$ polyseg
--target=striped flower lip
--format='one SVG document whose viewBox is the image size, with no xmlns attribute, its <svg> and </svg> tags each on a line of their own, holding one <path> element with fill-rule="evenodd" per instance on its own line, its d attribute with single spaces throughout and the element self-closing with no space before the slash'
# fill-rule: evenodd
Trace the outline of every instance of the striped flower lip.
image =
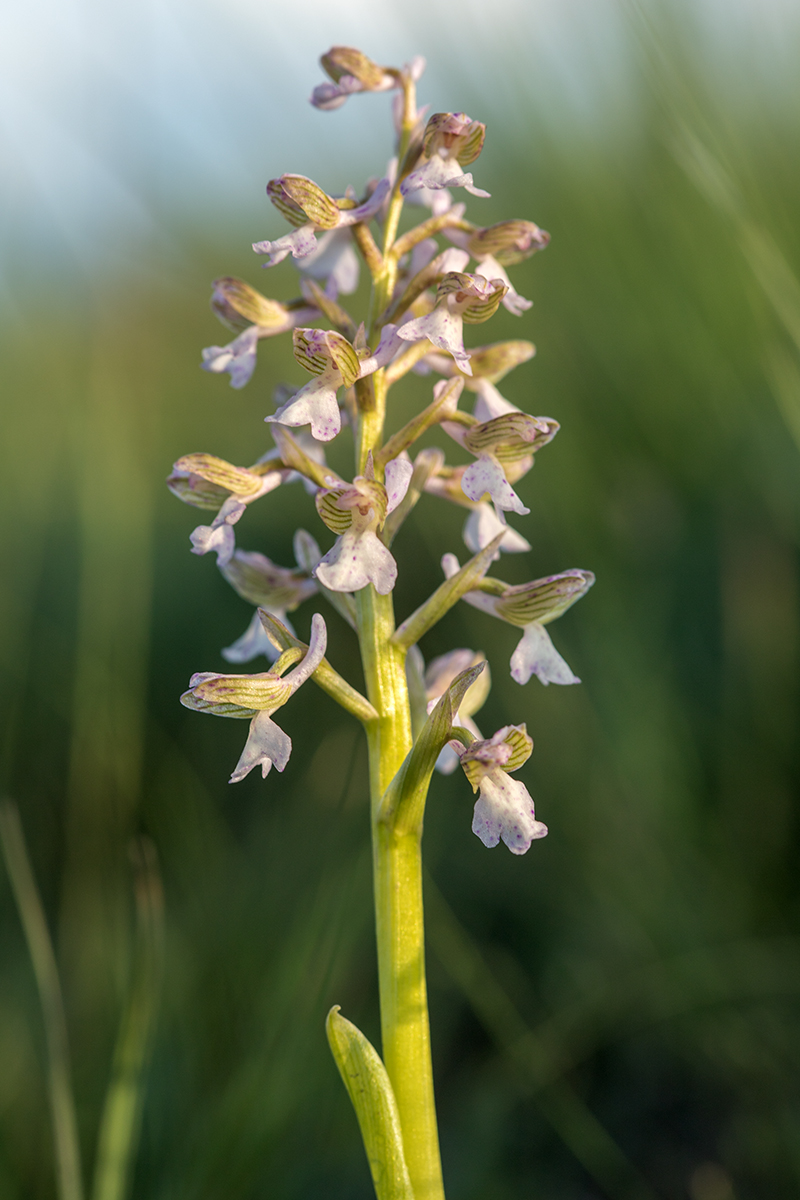
<svg viewBox="0 0 800 1200">
<path fill-rule="evenodd" d="M 492 578 L 485 581 L 492 591 L 470 591 L 464 598 L 470 605 L 523 629 L 523 635 L 510 660 L 512 679 L 524 686 L 534 674 L 545 685 L 552 683 L 567 685 L 580 683 L 552 642 L 544 626 L 558 618 L 590 589 L 596 579 L 592 572 L 579 569 L 575 569 L 512 587 Z M 446 553 L 441 561 L 446 578 L 450 578 L 460 569 L 456 555 Z"/>
<path fill-rule="evenodd" d="M 314 573 L 319 582 L 332 591 L 355 592 L 371 583 L 379 594 L 386 595 L 394 588 L 397 576 L 397 563 L 379 536 L 387 515 L 398 506 L 406 494 L 413 470 L 411 462 L 406 458 L 396 458 L 387 463 L 385 470 L 385 485 L 375 481 L 371 455 L 364 476 L 355 477 L 352 485 L 321 490 L 316 497 L 317 511 L 328 528 L 339 535 L 334 545 L 316 566 Z"/>
<path fill-rule="evenodd" d="M 397 329 L 397 336 L 405 341 L 414 342 L 426 339 L 439 349 L 451 354 L 459 370 L 468 375 L 472 374 L 469 354 L 463 345 L 463 323 L 483 323 L 494 314 L 507 290 L 502 280 L 488 280 L 480 275 L 471 275 L 461 271 L 448 271 L 438 285 L 435 308 L 428 314 L 405 322 Z"/>
<path fill-rule="evenodd" d="M 490 739 L 473 741 L 468 748 L 454 739 L 450 744 L 458 756 L 469 781 L 479 796 L 474 808 L 472 830 L 488 848 L 492 848 L 502 840 L 513 854 L 526 854 L 532 841 L 544 837 L 548 833 L 546 825 L 536 820 L 533 801 L 523 782 L 511 778 L 508 772 L 518 770 L 532 753 L 533 745 L 524 725 L 505 726 Z"/>
</svg>

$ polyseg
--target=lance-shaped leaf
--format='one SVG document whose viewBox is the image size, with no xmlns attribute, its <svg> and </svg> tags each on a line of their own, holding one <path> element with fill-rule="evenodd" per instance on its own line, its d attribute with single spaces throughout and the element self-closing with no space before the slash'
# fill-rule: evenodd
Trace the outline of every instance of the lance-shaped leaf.
<svg viewBox="0 0 800 1200">
<path fill-rule="evenodd" d="M 395 1096 L 386 1070 L 379 1056 L 369 1041 L 352 1023 L 341 1016 L 339 1006 L 333 1006 L 326 1019 L 326 1031 L 331 1051 L 356 1113 L 371 1172 L 377 1200 L 415 1200 L 405 1159 L 400 1121 Z"/>
<path fill-rule="evenodd" d="M 414 644 L 456 604 L 467 593 L 476 588 L 492 562 L 504 535 L 500 533 L 489 544 L 442 584 L 417 610 L 400 625 L 393 636 L 392 641 L 399 646 L 407 647 Z"/>
<path fill-rule="evenodd" d="M 378 720 L 378 713 L 365 697 L 348 683 L 331 666 L 327 659 L 323 658 L 317 667 L 312 677 L 313 681 L 352 715 L 363 722 Z M 259 608 L 259 615 L 266 632 L 275 645 L 282 650 L 298 647 L 304 650 L 306 646 L 303 642 L 287 629 L 285 625 L 272 614 Z"/>
<path fill-rule="evenodd" d="M 400 837 L 410 834 L 421 835 L 425 805 L 431 777 L 440 753 L 453 734 L 453 722 L 467 692 L 486 666 L 485 661 L 478 663 L 459 674 L 444 692 L 425 723 L 414 745 L 390 784 L 381 802 L 378 819 Z"/>
<path fill-rule="evenodd" d="M 410 446 L 431 427 L 446 418 L 452 418 L 464 385 L 459 377 L 446 381 L 442 380 L 434 388 L 434 401 L 413 418 L 400 430 L 390 437 L 375 457 L 375 465 L 381 468 L 388 462 L 395 458 Z"/>
</svg>

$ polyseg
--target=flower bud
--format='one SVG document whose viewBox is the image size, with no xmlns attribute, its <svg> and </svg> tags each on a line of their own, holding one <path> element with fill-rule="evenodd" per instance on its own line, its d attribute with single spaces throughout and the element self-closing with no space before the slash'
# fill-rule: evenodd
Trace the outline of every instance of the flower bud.
<svg viewBox="0 0 800 1200">
<path fill-rule="evenodd" d="M 394 83 L 393 77 L 362 52 L 354 48 L 341 46 L 334 46 L 320 58 L 320 63 L 334 83 L 339 83 L 343 76 L 351 76 L 361 84 L 361 90 L 369 91 L 384 90 L 387 86 L 386 80 L 389 79 L 389 86 Z"/>
<path fill-rule="evenodd" d="M 475 161 L 481 152 L 485 137 L 486 126 L 478 121 L 474 121 L 464 113 L 435 113 L 428 119 L 423 138 L 423 153 L 428 159 L 444 150 L 444 157 L 456 159 L 461 165 L 466 166 Z"/>
<path fill-rule="evenodd" d="M 217 317 L 232 330 L 239 331 L 251 324 L 267 328 L 286 324 L 289 316 L 288 309 L 282 303 L 267 298 L 244 281 L 234 277 L 223 277 L 214 281 L 211 302 L 211 307 Z"/>
<path fill-rule="evenodd" d="M 467 247 L 471 255 L 477 259 L 487 256 L 491 256 L 504 266 L 512 265 L 526 259 L 537 251 L 546 248 L 551 236 L 532 222 L 521 220 L 509 220 L 476 231 L 469 239 Z"/>
<path fill-rule="evenodd" d="M 319 229 L 333 229 L 339 224 L 340 210 L 335 200 L 329 196 L 313 181 L 301 175 L 286 174 L 267 183 L 267 194 L 273 204 L 290 223 L 297 227 L 310 223 Z"/>
<path fill-rule="evenodd" d="M 315 499 L 317 509 L 322 520 L 331 531 L 340 535 L 350 528 L 357 513 L 362 519 L 367 518 L 372 510 L 371 522 L 380 528 L 384 523 L 388 506 L 387 492 L 383 485 L 371 480 L 360 477 L 354 481 L 352 486 L 319 491 Z"/>
</svg>

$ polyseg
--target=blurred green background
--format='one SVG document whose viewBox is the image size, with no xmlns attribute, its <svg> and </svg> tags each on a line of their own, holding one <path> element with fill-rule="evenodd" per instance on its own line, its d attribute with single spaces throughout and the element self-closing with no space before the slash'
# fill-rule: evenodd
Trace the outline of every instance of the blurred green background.
<svg viewBox="0 0 800 1200">
<path fill-rule="evenodd" d="M 206 559 L 188 553 L 195 516 L 161 482 L 179 454 L 202 449 L 245 464 L 267 450 L 271 387 L 300 377 L 286 341 L 263 343 L 255 379 L 241 394 L 197 369 L 200 347 L 226 339 L 205 304 L 211 278 L 236 273 L 280 298 L 295 294 L 289 265 L 262 276 L 248 244 L 282 229 L 262 190 L 269 176 L 304 171 L 332 190 L 381 172 L 390 147 L 386 98 L 360 97 L 339 113 L 305 111 L 318 54 L 334 41 L 357 44 L 383 62 L 426 53 L 421 100 L 487 120 L 490 134 L 474 175 L 493 199 L 469 201 L 473 219 L 533 218 L 553 234 L 551 247 L 512 273 L 535 307 L 520 322 L 503 313 L 471 338 L 532 337 L 539 355 L 506 380 L 502 391 L 525 410 L 559 419 L 562 431 L 520 488 L 532 515 L 516 522 L 534 548 L 497 566 L 512 583 L 575 566 L 595 570 L 597 586 L 553 631 L 582 687 L 517 687 L 506 672 L 515 631 L 461 605 L 424 642 L 426 658 L 461 645 L 487 651 L 495 683 L 480 726 L 526 721 L 537 748 L 522 774 L 551 833 L 523 858 L 485 849 L 470 832 L 472 798 L 463 777 L 435 778 L 426 826 L 431 1012 L 445 1174 L 452 1200 L 788 1200 L 800 1194 L 798 848 L 798 541 L 800 537 L 800 181 L 796 12 L 779 4 L 502 4 L 464 9 L 312 6 L 301 21 L 286 8 L 155 3 L 118 18 L 86 1 L 13 28 L 5 128 L 12 145 L 2 282 L 4 569 L 0 580 L 3 792 L 16 800 L 61 967 L 84 1171 L 90 1176 L 121 1013 L 156 986 L 157 964 L 135 933 L 135 859 L 155 848 L 164 894 L 163 974 L 131 1194 L 149 1200 L 361 1200 L 372 1193 L 353 1115 L 324 1041 L 323 1016 L 333 1002 L 378 1042 L 363 738 L 324 694 L 306 687 L 281 715 L 296 749 L 285 773 L 228 787 L 244 726 L 187 713 L 177 701 L 192 671 L 225 669 L 219 650 L 242 632 L 250 613 Z M 44 1200 L 55 1195 L 43 1025 L 33 972 L 5 871 L 0 871 L 0 1196 Z M 460 552 L 463 514 L 427 498 L 396 540 L 400 618 L 440 582 L 440 554 Z M 298 523 L 327 543 L 310 499 L 298 488 L 270 494 L 240 522 L 238 542 L 288 565 Z M 332 662 L 358 683 L 353 634 L 328 610 Z M 430 384 L 416 378 L 397 390 L 397 413 L 425 401 Z M 314 604 L 296 618 L 304 634 Z"/>
</svg>

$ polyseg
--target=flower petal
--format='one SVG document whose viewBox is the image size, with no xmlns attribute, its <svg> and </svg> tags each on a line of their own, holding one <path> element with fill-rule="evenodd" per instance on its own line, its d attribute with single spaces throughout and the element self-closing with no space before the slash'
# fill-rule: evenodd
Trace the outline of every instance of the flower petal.
<svg viewBox="0 0 800 1200">
<path fill-rule="evenodd" d="M 475 501 L 480 501 L 485 494 L 489 494 L 496 508 L 515 512 L 520 515 L 526 515 L 531 511 L 524 506 L 507 480 L 503 469 L 498 460 L 488 455 L 482 454 L 476 461 L 468 466 L 462 477 L 462 488 L 467 497 Z"/>
<path fill-rule="evenodd" d="M 261 711 L 252 719 L 246 744 L 235 769 L 230 778 L 231 783 L 239 782 L 255 767 L 260 765 L 262 769 L 262 777 L 266 778 L 273 764 L 279 771 L 283 771 L 290 756 L 292 745 L 290 737 L 272 721 L 267 711 Z"/>
<path fill-rule="evenodd" d="M 530 543 L 516 531 L 499 518 L 489 503 L 479 503 L 466 520 L 462 534 L 466 546 L 474 554 L 483 549 L 505 528 L 505 533 L 499 549 L 506 552 L 514 553 L 525 552 L 531 549 Z M 500 557 L 498 552 L 495 561 Z"/>
<path fill-rule="evenodd" d="M 520 410 L 504 398 L 495 386 L 487 378 L 479 378 L 474 385 L 477 393 L 474 414 L 479 423 L 484 423 L 497 417 Z"/>
<path fill-rule="evenodd" d="M 231 495 L 223 504 L 211 526 L 197 526 L 191 534 L 192 554 L 203 555 L 211 551 L 216 551 L 218 566 L 225 566 L 231 561 L 235 547 L 235 536 L 231 526 L 239 520 L 246 508 L 239 498 Z"/>
<path fill-rule="evenodd" d="M 385 486 L 387 494 L 387 515 L 393 511 L 402 501 L 406 495 L 414 468 L 410 459 L 398 457 L 389 461 L 386 465 L 385 472 Z"/>
<path fill-rule="evenodd" d="M 456 159 L 443 158 L 437 153 L 414 170 L 401 182 L 400 191 L 405 196 L 410 192 L 421 189 L 436 190 L 455 187 L 464 187 L 466 191 L 475 196 L 486 198 L 490 197 L 490 193 L 475 187 L 471 173 L 464 173 Z"/>
<path fill-rule="evenodd" d="M 282 262 L 290 253 L 296 258 L 302 258 L 312 253 L 317 245 L 314 226 L 308 223 L 273 241 L 266 240 L 261 242 L 253 243 L 253 249 L 257 254 L 270 256 L 268 262 L 263 265 L 268 268 Z"/>
<path fill-rule="evenodd" d="M 494 257 L 488 255 L 481 258 L 476 267 L 475 273 L 483 276 L 488 280 L 501 279 L 508 289 L 501 302 L 506 309 L 513 315 L 519 316 L 532 307 L 533 302 L 519 295 L 514 288 L 506 272 L 502 266 Z"/>
<path fill-rule="evenodd" d="M 475 803 L 472 830 L 488 848 L 494 847 L 502 839 L 513 854 L 524 854 L 529 848 L 532 840 L 543 837 L 547 834 L 547 827 L 535 819 L 533 802 L 525 786 L 521 781 L 512 779 L 507 773 L 499 769 L 494 769 L 481 780 L 479 800 Z"/>
<path fill-rule="evenodd" d="M 316 279 L 325 279 L 334 286 L 336 294 L 350 295 L 356 290 L 359 280 L 359 260 L 354 248 L 351 233 L 346 229 L 342 228 L 325 232 L 318 239 L 315 249 L 310 253 L 297 259 L 296 266 L 302 273 Z"/>
<path fill-rule="evenodd" d="M 256 365 L 256 350 L 259 333 L 257 326 L 251 325 L 229 344 L 223 347 L 215 346 L 203 348 L 201 368 L 212 373 L 229 373 L 231 387 L 238 389 L 243 388 L 252 376 Z"/>
<path fill-rule="evenodd" d="M 460 313 L 451 312 L 446 302 L 440 302 L 429 315 L 410 320 L 402 324 L 397 331 L 397 336 L 405 341 L 414 342 L 426 338 L 435 346 L 451 354 L 462 372 L 471 376 L 472 370 L 469 360 L 470 356 L 465 350 L 463 343 L 463 321 Z"/>
<path fill-rule="evenodd" d="M 274 646 L 267 634 L 256 610 L 244 634 L 228 647 L 222 649 L 221 654 L 230 663 L 244 663 L 262 655 L 271 663 L 275 662 L 282 652 Z M 270 610 L 286 625 L 292 630 L 288 619 L 282 610 Z"/>
<path fill-rule="evenodd" d="M 358 591 L 371 582 L 379 594 L 385 595 L 392 591 L 397 577 L 397 566 L 390 552 L 379 539 L 374 531 L 369 529 L 361 531 L 350 529 L 339 537 L 334 545 L 317 566 L 314 573 L 319 581 L 332 591 L 349 592 Z"/>
<path fill-rule="evenodd" d="M 341 383 L 341 375 L 335 367 L 329 367 L 295 393 L 289 401 L 278 409 L 276 413 L 265 418 L 268 423 L 274 422 L 292 427 L 310 424 L 312 436 L 318 441 L 331 441 L 341 431 L 341 415 L 337 400 L 337 391 Z"/>
<path fill-rule="evenodd" d="M 512 678 L 520 684 L 526 684 L 534 673 L 543 684 L 553 683 L 567 685 L 580 683 L 580 679 L 575 676 L 565 661 L 555 648 L 544 626 L 536 621 L 525 627 L 524 634 L 510 660 Z"/>
</svg>

